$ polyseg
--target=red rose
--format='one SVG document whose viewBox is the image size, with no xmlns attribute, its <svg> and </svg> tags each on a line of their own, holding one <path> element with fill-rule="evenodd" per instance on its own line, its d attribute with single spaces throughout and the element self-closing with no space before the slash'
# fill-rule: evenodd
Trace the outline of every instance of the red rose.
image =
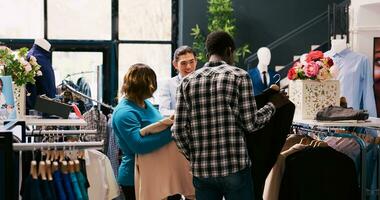
<svg viewBox="0 0 380 200">
<path fill-rule="evenodd" d="M 321 51 L 311 51 L 307 56 L 306 58 L 306 62 L 309 62 L 318 60 L 322 58 L 323 58 L 323 52 Z"/>
<path fill-rule="evenodd" d="M 332 67 L 334 64 L 333 60 L 329 57 L 327 57 L 327 63 L 329 67 Z"/>
<path fill-rule="evenodd" d="M 287 76 L 289 80 L 295 80 L 297 78 L 297 74 L 296 69 L 297 68 L 293 67 L 289 69 Z"/>
</svg>

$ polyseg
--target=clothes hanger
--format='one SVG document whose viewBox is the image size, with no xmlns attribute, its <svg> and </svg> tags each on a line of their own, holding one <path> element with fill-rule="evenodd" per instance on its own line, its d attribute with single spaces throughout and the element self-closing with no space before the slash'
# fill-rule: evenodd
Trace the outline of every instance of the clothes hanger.
<svg viewBox="0 0 380 200">
<path fill-rule="evenodd" d="M 74 160 L 74 164 L 75 172 L 80 172 L 80 164 L 79 160 Z"/>
<path fill-rule="evenodd" d="M 70 173 L 74 173 L 75 171 L 75 167 L 73 159 L 72 161 L 71 159 L 68 163 L 68 168 Z"/>
<path fill-rule="evenodd" d="M 278 77 L 276 81 L 273 83 L 276 84 L 277 86 L 277 83 L 278 85 L 281 80 L 281 75 L 279 74 L 275 74 L 273 77 L 274 80 L 277 76 Z"/>
<path fill-rule="evenodd" d="M 68 164 L 66 160 L 63 160 L 61 163 L 61 171 L 63 174 L 67 174 L 68 172 Z"/>
<path fill-rule="evenodd" d="M 46 165 L 45 161 L 41 160 L 39 163 L 38 170 L 38 176 L 41 177 L 42 180 L 47 180 L 46 169 Z"/>
<path fill-rule="evenodd" d="M 32 154 L 33 159 L 32 159 L 30 167 L 30 175 L 31 175 L 33 179 L 38 179 L 37 168 L 37 161 L 35 159 L 35 152 L 34 154 L 35 149 L 33 149 Z"/>
<path fill-rule="evenodd" d="M 59 169 L 59 165 L 57 161 L 53 161 L 52 167 L 52 171 L 53 173 Z"/>
<path fill-rule="evenodd" d="M 52 173 L 52 165 L 50 160 L 47 160 L 45 161 L 46 165 L 46 172 L 47 178 L 50 182 L 51 181 L 53 180 Z"/>
</svg>

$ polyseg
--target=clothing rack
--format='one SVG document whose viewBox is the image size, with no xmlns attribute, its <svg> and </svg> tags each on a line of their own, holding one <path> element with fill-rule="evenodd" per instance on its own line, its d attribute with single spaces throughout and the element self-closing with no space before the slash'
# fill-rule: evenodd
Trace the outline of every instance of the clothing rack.
<svg viewBox="0 0 380 200">
<path fill-rule="evenodd" d="M 329 136 L 347 138 L 352 138 L 359 144 L 360 148 L 360 163 L 361 161 L 360 170 L 360 176 L 359 178 L 360 182 L 361 200 L 365 200 L 368 194 L 375 192 L 378 194 L 378 199 L 380 200 L 379 187 L 380 189 L 380 181 L 377 189 L 373 190 L 367 188 L 367 182 L 366 157 L 367 147 L 366 142 L 361 138 L 355 135 L 348 131 L 344 131 L 345 129 L 350 128 L 362 128 L 362 133 L 360 134 L 365 134 L 365 130 L 369 129 L 372 130 L 380 130 L 380 119 L 371 117 L 370 116 L 369 121 L 365 122 L 350 123 L 340 122 L 321 122 L 314 120 L 293 120 L 293 124 L 292 127 L 296 130 L 306 131 L 308 133 L 314 133 L 320 136 Z M 378 174 L 380 171 L 380 162 L 378 165 Z M 378 159 L 380 160 L 380 154 Z M 379 150 L 379 148 L 376 149 Z"/>
<path fill-rule="evenodd" d="M 68 150 L 89 149 L 102 149 L 103 147 L 103 141 L 99 141 L 101 142 L 57 142 L 49 143 L 51 142 L 45 143 L 46 142 L 30 143 L 14 143 L 13 146 L 13 150 L 16 151 L 32 151 L 42 149 L 47 149 Z"/>
<path fill-rule="evenodd" d="M 34 130 L 30 131 L 26 131 L 26 136 L 44 135 L 80 135 L 84 134 L 87 135 L 92 134 L 97 134 L 97 130 Z"/>
<path fill-rule="evenodd" d="M 111 110 L 113 110 L 113 107 L 107 104 L 103 103 L 88 96 L 80 92 L 73 88 L 68 84 L 67 84 L 65 80 L 64 79 L 62 82 L 62 85 L 66 87 L 67 89 L 76 94 L 82 97 L 95 102 L 102 106 Z"/>
</svg>

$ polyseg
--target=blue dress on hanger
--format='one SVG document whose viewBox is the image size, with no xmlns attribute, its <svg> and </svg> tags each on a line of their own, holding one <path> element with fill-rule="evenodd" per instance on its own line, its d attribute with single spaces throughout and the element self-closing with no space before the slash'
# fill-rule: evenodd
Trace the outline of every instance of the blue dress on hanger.
<svg viewBox="0 0 380 200">
<path fill-rule="evenodd" d="M 248 72 L 252 81 L 254 91 L 254 95 L 256 96 L 261 94 L 261 93 L 268 87 L 264 85 L 261 74 L 258 68 L 256 67 L 249 69 L 249 71 Z M 269 78 L 269 82 L 268 86 L 272 85 L 273 83 L 274 85 L 277 80 L 277 78 L 273 77 L 278 73 L 273 70 L 274 69 L 268 68 Z"/>
</svg>

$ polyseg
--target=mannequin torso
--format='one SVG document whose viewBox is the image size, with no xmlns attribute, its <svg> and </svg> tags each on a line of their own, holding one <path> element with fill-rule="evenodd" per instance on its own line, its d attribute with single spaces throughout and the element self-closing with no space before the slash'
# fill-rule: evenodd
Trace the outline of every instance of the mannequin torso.
<svg viewBox="0 0 380 200">
<path fill-rule="evenodd" d="M 270 62 L 271 58 L 271 53 L 269 49 L 270 48 L 265 47 L 261 47 L 257 52 L 258 60 L 258 65 L 257 67 L 260 73 L 260 76 L 262 81 L 266 80 L 268 82 L 263 84 L 269 85 L 270 76 L 269 75 L 268 70 L 268 66 Z M 265 75 L 267 77 L 264 77 L 264 73 Z"/>
<path fill-rule="evenodd" d="M 269 68 L 268 67 L 269 64 L 271 59 L 271 55 L 270 50 L 266 47 L 261 47 L 257 52 L 258 59 L 259 61 L 257 67 L 251 68 L 248 72 L 252 80 L 253 85 L 254 89 L 254 95 L 258 95 L 262 93 L 262 91 L 269 87 L 270 85 L 275 83 L 274 76 L 276 73 L 275 71 Z M 265 73 L 266 84 L 264 84 L 264 75 Z"/>
</svg>

